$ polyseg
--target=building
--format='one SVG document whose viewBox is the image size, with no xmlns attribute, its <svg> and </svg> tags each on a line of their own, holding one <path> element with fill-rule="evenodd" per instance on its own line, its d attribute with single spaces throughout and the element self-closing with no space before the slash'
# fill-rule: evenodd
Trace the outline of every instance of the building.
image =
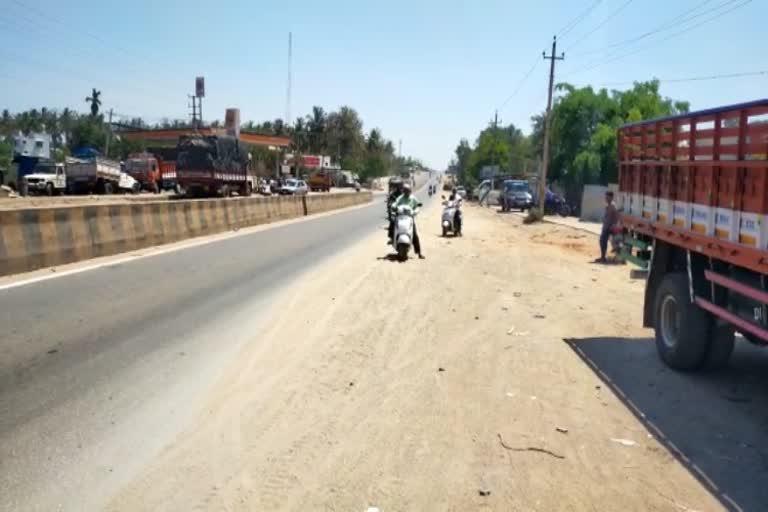
<svg viewBox="0 0 768 512">
<path fill-rule="evenodd" d="M 46 132 L 25 134 L 19 132 L 14 138 L 14 157 L 28 157 L 49 159 L 51 156 L 52 136 Z"/>
</svg>

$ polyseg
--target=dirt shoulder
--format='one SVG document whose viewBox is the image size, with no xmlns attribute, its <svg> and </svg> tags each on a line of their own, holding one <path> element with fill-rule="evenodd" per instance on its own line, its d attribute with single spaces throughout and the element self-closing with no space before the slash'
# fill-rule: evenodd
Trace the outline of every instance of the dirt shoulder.
<svg viewBox="0 0 768 512">
<path fill-rule="evenodd" d="M 590 361 L 592 344 L 620 338 L 623 356 L 636 353 L 634 346 L 648 347 L 649 332 L 640 328 L 643 283 L 629 279 L 627 267 L 590 265 L 596 251 L 596 237 L 558 225 L 522 226 L 518 218 L 467 206 L 465 238 L 439 238 L 439 205 L 427 209 L 418 221 L 427 261 L 389 262 L 382 232 L 340 255 L 333 264 L 313 272 L 275 304 L 270 328 L 253 339 L 205 401 L 197 422 L 165 449 L 149 467 L 112 500 L 109 510 L 364 510 L 368 507 L 390 510 L 679 510 L 721 510 L 725 501 L 684 461 L 678 460 L 661 433 L 652 430 L 637 411 L 637 405 L 616 386 L 609 371 Z"/>
</svg>

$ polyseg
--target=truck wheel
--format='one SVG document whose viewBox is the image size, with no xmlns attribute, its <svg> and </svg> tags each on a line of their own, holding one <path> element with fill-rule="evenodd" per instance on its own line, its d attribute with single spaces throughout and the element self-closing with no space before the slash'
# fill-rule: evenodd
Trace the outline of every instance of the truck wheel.
<svg viewBox="0 0 768 512">
<path fill-rule="evenodd" d="M 723 325 L 721 326 L 713 325 L 710 330 L 709 337 L 709 344 L 704 363 L 704 368 L 711 370 L 716 370 L 724 368 L 728 363 L 734 348 L 735 338 L 735 332 L 733 327 L 729 325 Z"/>
<path fill-rule="evenodd" d="M 654 307 L 655 315 L 654 320 L 656 345 L 660 356 L 667 365 L 678 370 L 692 370 L 701 366 L 707 355 L 710 319 L 704 311 L 690 301 L 687 275 L 683 273 L 670 273 L 663 278 L 656 291 Z"/>
<path fill-rule="evenodd" d="M 113 193 L 113 188 L 112 183 L 108 182 L 105 182 L 103 186 L 104 194 L 109 195 Z"/>
<path fill-rule="evenodd" d="M 54 187 L 52 183 L 47 183 L 46 185 L 45 192 L 47 196 L 53 196 L 54 194 Z"/>
</svg>

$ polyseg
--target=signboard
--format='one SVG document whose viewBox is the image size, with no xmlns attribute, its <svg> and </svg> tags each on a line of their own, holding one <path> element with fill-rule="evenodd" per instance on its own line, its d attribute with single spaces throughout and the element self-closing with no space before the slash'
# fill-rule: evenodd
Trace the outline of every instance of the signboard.
<svg viewBox="0 0 768 512">
<path fill-rule="evenodd" d="M 302 158 L 302 165 L 306 168 L 317 168 L 321 166 L 321 157 L 313 155 L 304 155 Z"/>
<path fill-rule="evenodd" d="M 204 98 L 205 96 L 205 86 L 204 77 L 196 77 L 195 86 L 196 93 L 195 95 L 199 98 Z"/>
<path fill-rule="evenodd" d="M 239 109 L 235 108 L 230 108 L 225 110 L 225 124 L 226 132 L 230 135 L 239 138 L 240 134 L 240 113 Z"/>
<path fill-rule="evenodd" d="M 498 165 L 492 166 L 483 166 L 480 171 L 480 179 L 491 179 L 499 175 L 500 169 Z"/>
</svg>

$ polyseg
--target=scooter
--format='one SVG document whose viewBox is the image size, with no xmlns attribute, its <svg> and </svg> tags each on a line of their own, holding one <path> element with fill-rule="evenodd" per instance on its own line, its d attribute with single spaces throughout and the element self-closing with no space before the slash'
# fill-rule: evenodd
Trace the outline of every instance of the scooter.
<svg viewBox="0 0 768 512">
<path fill-rule="evenodd" d="M 399 205 L 395 212 L 395 223 L 392 244 L 397 252 L 398 260 L 402 262 L 406 261 L 413 242 L 414 222 L 414 218 L 418 211 L 413 209 L 407 205 Z"/>
<path fill-rule="evenodd" d="M 442 231 L 443 237 L 447 236 L 450 231 L 455 236 L 462 236 L 462 224 L 461 213 L 457 201 L 449 200 L 444 200 L 443 203 L 444 209 L 442 215 Z"/>
</svg>

